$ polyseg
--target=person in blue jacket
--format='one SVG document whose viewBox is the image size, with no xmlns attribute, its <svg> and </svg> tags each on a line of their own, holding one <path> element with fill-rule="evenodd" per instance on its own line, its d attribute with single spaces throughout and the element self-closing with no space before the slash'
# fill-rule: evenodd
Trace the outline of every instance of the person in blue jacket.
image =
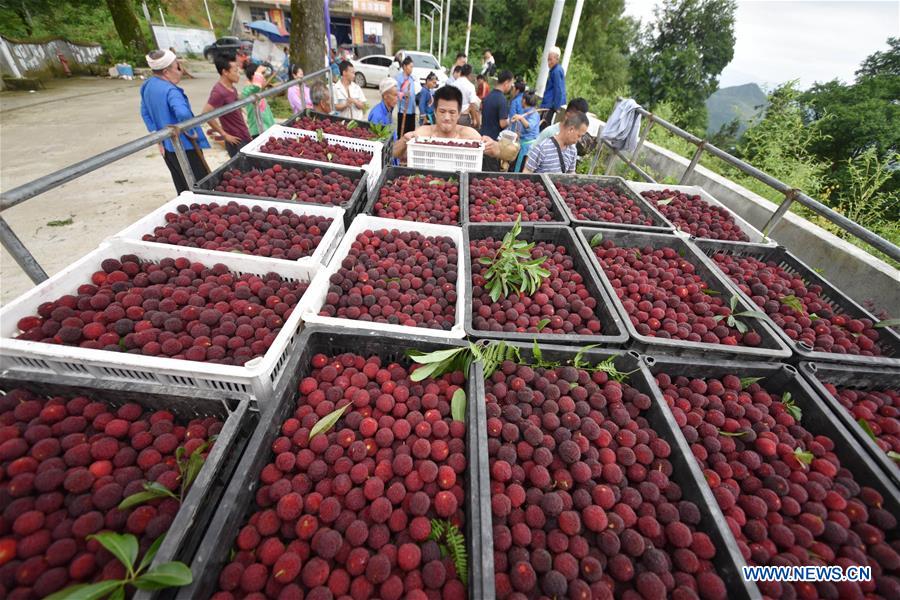
<svg viewBox="0 0 900 600">
<path fill-rule="evenodd" d="M 527 87 L 525 81 L 517 78 L 514 84 L 514 96 L 510 102 L 508 112 L 509 119 L 511 119 L 516 115 L 523 113 L 523 97 Z"/>
<path fill-rule="evenodd" d="M 155 132 L 194 117 L 189 101 L 183 89 L 177 85 L 182 80 L 183 72 L 174 53 L 169 50 L 155 50 L 145 57 L 153 74 L 140 88 L 141 104 L 141 116 L 149 132 Z M 197 126 L 180 134 L 179 138 L 184 149 L 195 181 L 199 181 L 210 172 L 203 156 L 202 149 L 211 147 L 201 128 Z M 167 139 L 159 145 L 160 151 L 169 170 L 178 193 L 191 189 L 182 172 L 171 140 Z"/>
<path fill-rule="evenodd" d="M 437 87 L 438 82 L 437 75 L 431 71 L 426 77 L 425 84 L 417 96 L 417 102 L 419 111 L 420 125 L 427 124 L 434 124 L 433 90 Z"/>
<path fill-rule="evenodd" d="M 549 70 L 548 77 L 540 107 L 542 114 L 541 131 L 550 125 L 556 112 L 566 103 L 566 97 L 565 74 L 562 68 L 559 64 L 561 51 L 558 47 L 554 46 L 550 51 L 548 55 L 548 62 Z"/>
</svg>

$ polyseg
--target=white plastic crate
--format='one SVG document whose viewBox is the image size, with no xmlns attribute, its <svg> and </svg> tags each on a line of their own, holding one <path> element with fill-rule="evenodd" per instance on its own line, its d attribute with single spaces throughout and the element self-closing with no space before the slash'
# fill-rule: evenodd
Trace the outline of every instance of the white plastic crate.
<svg viewBox="0 0 900 600">
<path fill-rule="evenodd" d="M 271 138 L 317 138 L 319 133 L 276 124 L 272 126 L 242 148 L 241 153 L 251 156 L 283 160 L 327 167 L 338 166 L 366 171 L 368 184 L 372 186 L 378 181 L 382 168 L 382 143 L 368 140 L 364 140 L 329 134 L 323 134 L 324 139 L 330 143 L 347 147 L 356 150 L 371 152 L 373 156 L 370 162 L 362 167 L 329 162 L 305 159 L 267 153 L 259 150 Z"/>
<path fill-rule="evenodd" d="M 407 166 L 411 168 L 450 171 L 481 171 L 484 151 L 484 143 L 480 140 L 463 140 L 432 137 L 419 137 L 407 143 Z M 453 146 L 423 143 L 427 141 L 434 141 L 444 143 L 465 141 L 466 142 L 476 141 L 480 145 L 476 148 L 465 148 Z"/>
<path fill-rule="evenodd" d="M 690 195 L 698 195 L 707 203 L 720 207 L 725 210 L 731 215 L 735 222 L 749 238 L 749 242 L 737 242 L 726 240 L 715 240 L 720 242 L 737 244 L 746 243 L 769 246 L 777 246 L 777 242 L 765 236 L 748 222 L 712 196 L 701 187 L 685 185 L 672 185 L 624 180 L 624 183 L 638 195 L 645 191 L 660 191 L 666 189 L 677 191 Z M 678 229 L 674 222 L 676 228 L 675 233 L 689 236 L 688 232 L 684 232 Z M 644 201 L 652 205 L 651 201 L 641 196 Z M 697 238 L 701 239 L 712 239 L 710 238 Z"/>
<path fill-rule="evenodd" d="M 313 254 L 294 261 L 270 257 L 243 254 L 248 259 L 259 262 L 260 267 L 265 273 L 273 262 L 291 262 L 315 269 L 327 264 L 332 254 L 339 244 L 344 232 L 344 212 L 343 208 L 324 205 L 320 206 L 272 201 L 267 201 L 201 194 L 186 191 L 115 235 L 112 239 L 122 239 L 140 241 L 150 246 L 168 248 L 186 248 L 184 246 L 154 242 L 143 241 L 142 237 L 147 234 L 152 234 L 155 228 L 166 225 L 165 214 L 176 213 L 178 205 L 205 204 L 215 203 L 226 206 L 230 201 L 246 207 L 276 208 L 279 212 L 289 210 L 298 215 L 313 215 L 331 218 L 332 222 Z M 242 254 L 235 252 L 206 250 L 220 256 L 233 256 Z"/>
<path fill-rule="evenodd" d="M 468 304 L 465 300 L 465 284 L 468 276 L 468 267 L 465 263 L 462 230 L 458 227 L 383 218 L 361 215 L 354 219 L 328 265 L 319 271 L 298 305 L 298 310 L 302 310 L 303 322 L 352 328 L 362 328 L 395 333 L 415 334 L 438 337 L 461 338 L 465 336 L 464 325 L 465 321 L 464 314 Z M 379 230 L 381 229 L 416 232 L 426 236 L 449 236 L 457 246 L 458 254 L 456 289 L 457 295 L 455 318 L 455 325 L 448 331 L 423 327 L 412 327 L 333 317 L 320 316 L 318 312 L 324 304 L 328 289 L 330 276 L 339 270 L 343 259 L 348 255 L 350 247 L 356 240 L 357 235 L 367 230 Z"/>
<path fill-rule="evenodd" d="M 39 304 L 74 292 L 82 284 L 89 283 L 92 274 L 99 269 L 102 260 L 132 253 L 141 259 L 157 262 L 163 258 L 184 258 L 210 266 L 220 262 L 235 274 L 274 272 L 291 281 L 311 281 L 316 270 L 289 261 L 271 260 L 263 268 L 260 262 L 238 254 L 227 255 L 194 248 L 175 247 L 118 239 L 112 239 L 58 273 L 0 309 L 0 372 L 25 373 L 37 378 L 43 373 L 84 376 L 143 384 L 147 383 L 251 394 L 260 402 L 268 402 L 283 374 L 282 370 L 289 355 L 295 351 L 301 323 L 301 313 L 298 303 L 264 356 L 253 359 L 241 367 L 160 357 L 121 353 L 13 339 L 18 321 L 23 317 L 36 314 Z"/>
</svg>

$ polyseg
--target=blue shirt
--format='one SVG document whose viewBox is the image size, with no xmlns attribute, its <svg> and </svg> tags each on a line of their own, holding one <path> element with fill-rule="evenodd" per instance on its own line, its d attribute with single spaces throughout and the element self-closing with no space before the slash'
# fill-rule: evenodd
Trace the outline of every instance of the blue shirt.
<svg viewBox="0 0 900 600">
<path fill-rule="evenodd" d="M 434 113 L 434 108 L 431 102 L 433 95 L 432 90 L 424 86 L 419 94 L 418 105 L 420 115 L 431 117 Z M 434 119 L 429 119 L 430 123 Z"/>
<path fill-rule="evenodd" d="M 544 93 L 540 107 L 543 108 L 559 109 L 562 105 L 566 104 L 566 98 L 565 75 L 561 66 L 557 64 L 549 71 L 548 78 Z"/>
<path fill-rule="evenodd" d="M 517 114 L 521 114 L 524 112 L 522 103 L 523 101 L 523 95 L 524 94 L 520 93 L 511 100 L 509 107 L 508 114 L 510 119 Z"/>
<path fill-rule="evenodd" d="M 183 89 L 166 80 L 156 76 L 152 76 L 142 84 L 140 89 L 141 101 L 141 116 L 149 132 L 154 132 L 194 117 L 187 97 Z M 199 139 L 199 147 L 204 148 L 211 148 L 200 126 L 188 130 L 191 135 Z M 180 139 L 185 150 L 196 149 L 185 133 L 180 133 Z M 166 139 L 162 142 L 167 151 L 174 152 L 174 147 L 170 139 Z"/>
<path fill-rule="evenodd" d="M 519 134 L 519 140 L 525 142 L 534 140 L 538 137 L 540 122 L 540 117 L 537 111 L 530 108 L 528 112 L 521 113 L 527 119 L 528 125 L 524 125 L 520 122 L 511 123 L 508 129 Z M 512 118 L 512 114 L 510 114 L 510 119 Z"/>
<path fill-rule="evenodd" d="M 501 90 L 495 89 L 483 99 L 482 110 L 483 118 L 481 131 L 481 135 L 496 139 L 501 130 L 500 121 L 506 119 L 508 111 L 506 98 Z"/>
<path fill-rule="evenodd" d="M 398 85 L 398 90 L 402 95 L 398 105 L 398 110 L 403 113 L 408 114 L 415 114 L 416 110 L 415 97 L 415 77 L 411 75 L 407 76 L 401 71 L 395 78 Z M 404 84 L 407 87 L 404 89 Z"/>
</svg>

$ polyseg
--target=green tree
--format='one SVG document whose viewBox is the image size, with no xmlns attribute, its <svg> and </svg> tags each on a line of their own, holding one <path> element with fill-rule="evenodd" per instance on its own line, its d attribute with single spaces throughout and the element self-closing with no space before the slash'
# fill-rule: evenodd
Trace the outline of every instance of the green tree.
<svg viewBox="0 0 900 600">
<path fill-rule="evenodd" d="M 663 4 L 654 8 L 655 22 L 646 26 L 638 40 L 631 61 L 631 85 L 635 99 L 652 110 L 661 102 L 670 101 L 682 119 L 681 125 L 697 131 L 705 131 L 706 119 L 705 101 L 718 87 L 718 76 L 733 57 L 734 43 L 734 16 L 736 5 L 735 0 L 664 0 Z"/>
<path fill-rule="evenodd" d="M 887 41 L 890 50 L 884 51 L 877 51 L 865 59 L 855 74 L 858 80 L 866 77 L 884 75 L 890 75 L 896 77 L 900 77 L 900 37 L 889 37 Z"/>
<path fill-rule="evenodd" d="M 136 59 L 145 56 L 149 51 L 148 41 L 134 11 L 134 6 L 132 0 L 106 0 L 107 5 L 117 32 L 126 51 L 131 52 Z"/>
<path fill-rule="evenodd" d="M 323 68 L 326 54 L 326 40 L 324 24 L 324 4 L 319 0 L 291 0 L 291 24 L 290 59 L 292 63 L 301 65 L 305 73 L 311 73 Z"/>
</svg>

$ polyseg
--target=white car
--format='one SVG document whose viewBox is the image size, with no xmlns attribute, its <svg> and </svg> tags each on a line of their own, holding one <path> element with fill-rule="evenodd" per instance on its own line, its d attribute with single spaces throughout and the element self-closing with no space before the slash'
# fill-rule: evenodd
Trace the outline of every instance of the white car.
<svg viewBox="0 0 900 600">
<path fill-rule="evenodd" d="M 357 60 L 350 60 L 355 69 L 355 82 L 361 87 L 378 87 L 379 82 L 383 79 L 390 76 L 389 67 L 393 61 L 393 57 L 385 55 L 376 55 L 367 56 Z"/>
<path fill-rule="evenodd" d="M 443 86 L 447 79 L 446 69 L 440 65 L 437 59 L 431 54 L 423 52 L 402 50 L 401 53 L 404 57 L 409 55 L 413 60 L 413 74 L 420 86 L 424 84 L 429 73 L 434 73 L 438 79 L 438 87 Z M 396 62 L 392 62 L 389 67 L 389 76 L 394 77 L 400 72 L 400 66 Z"/>
</svg>

